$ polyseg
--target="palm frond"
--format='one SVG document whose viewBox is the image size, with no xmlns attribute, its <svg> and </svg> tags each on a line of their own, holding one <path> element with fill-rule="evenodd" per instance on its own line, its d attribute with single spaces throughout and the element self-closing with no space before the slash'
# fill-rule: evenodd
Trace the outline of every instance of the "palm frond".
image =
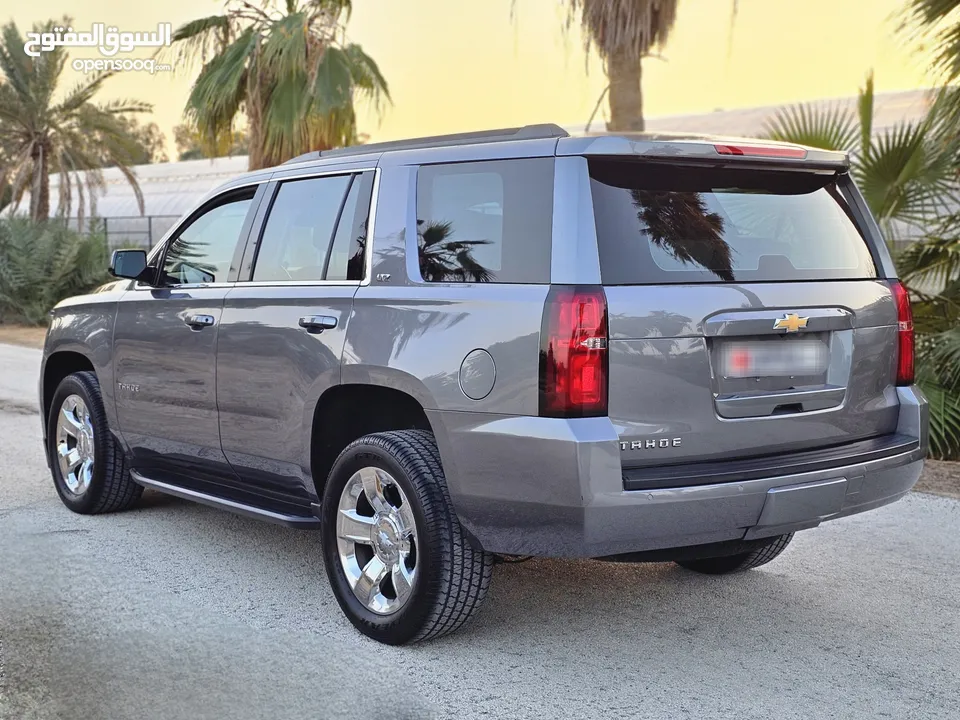
<svg viewBox="0 0 960 720">
<path fill-rule="evenodd" d="M 783 108 L 764 124 L 764 136 L 773 140 L 783 141 L 831 150 L 851 152 L 855 149 L 858 136 L 857 121 L 848 109 L 838 105 L 823 110 L 809 104 L 801 104 Z"/>
<path fill-rule="evenodd" d="M 854 174 L 870 207 L 878 218 L 893 218 L 916 222 L 933 217 L 956 192 L 954 159 L 932 136 L 930 123 L 925 121 L 918 123 L 902 123 L 874 138 L 869 150 L 859 161 L 854 170 Z"/>
<path fill-rule="evenodd" d="M 960 395 L 955 391 L 943 386 L 928 368 L 928 363 L 919 363 L 917 383 L 928 400 L 930 455 L 937 458 L 955 458 L 960 451 Z"/>
<path fill-rule="evenodd" d="M 933 59 L 933 66 L 945 83 L 950 83 L 960 78 L 960 0 L 908 0 L 901 14 L 901 30 L 922 47 L 932 49 Z"/>
<path fill-rule="evenodd" d="M 273 77 L 289 77 L 295 75 L 306 75 L 305 65 L 308 57 L 309 29 L 302 14 L 296 13 L 284 17 L 278 21 L 271 24 L 264 34 L 265 39 L 263 43 L 260 60 L 265 70 Z"/>
<path fill-rule="evenodd" d="M 872 70 L 867 76 L 864 87 L 858 92 L 857 115 L 859 122 L 859 145 L 858 150 L 860 155 L 867 154 L 871 145 L 873 129 L 874 103 L 874 78 Z"/>
<path fill-rule="evenodd" d="M 897 265 L 901 276 L 909 285 L 920 284 L 931 287 L 940 291 L 949 283 L 960 277 L 960 243 L 955 235 L 946 237 L 933 235 L 912 243 L 897 255 Z"/>
<path fill-rule="evenodd" d="M 343 50 L 349 62 L 351 74 L 354 86 L 364 95 L 374 103 L 374 107 L 379 111 L 383 101 L 392 102 L 387 82 L 373 58 L 366 54 L 359 44 L 348 44 Z"/>
<path fill-rule="evenodd" d="M 187 117 L 193 120 L 204 136 L 215 137 L 232 128 L 233 119 L 240 108 L 237 99 L 246 91 L 247 79 L 247 63 L 258 45 L 258 36 L 252 28 L 248 28 L 231 44 L 205 66 L 195 82 L 188 99 L 186 111 Z"/>
<path fill-rule="evenodd" d="M 335 47 L 327 47 L 318 62 L 314 71 L 314 80 L 312 90 L 314 101 L 314 108 L 321 113 L 326 113 L 344 107 L 352 101 L 353 77 L 350 60 L 344 51 Z"/>
<path fill-rule="evenodd" d="M 87 103 L 91 101 L 98 91 L 102 89 L 102 85 L 107 79 L 115 74 L 111 71 L 96 74 L 78 84 L 54 110 L 54 112 L 69 113 L 80 108 Z"/>
<path fill-rule="evenodd" d="M 33 223 L 23 218 L 5 218 L 0 221 L 0 321 L 16 321 L 39 325 L 43 324 L 51 307 L 64 298 L 89 291 L 107 280 L 107 244 L 102 233 L 83 234 L 70 230 L 61 222 Z"/>
<path fill-rule="evenodd" d="M 229 15 L 213 15 L 191 21 L 177 28 L 173 33 L 171 46 L 160 49 L 156 55 L 159 60 L 171 62 L 175 67 L 180 67 L 187 72 L 191 71 L 198 63 L 203 64 L 207 62 L 208 57 L 213 57 L 230 43 L 231 22 Z"/>
<path fill-rule="evenodd" d="M 584 46 L 588 53 L 594 45 L 602 57 L 607 58 L 616 51 L 627 51 L 638 60 L 648 54 L 651 49 L 664 45 L 669 37 L 676 19 L 678 0 L 567 0 L 567 26 L 577 23 L 583 28 Z"/>
</svg>

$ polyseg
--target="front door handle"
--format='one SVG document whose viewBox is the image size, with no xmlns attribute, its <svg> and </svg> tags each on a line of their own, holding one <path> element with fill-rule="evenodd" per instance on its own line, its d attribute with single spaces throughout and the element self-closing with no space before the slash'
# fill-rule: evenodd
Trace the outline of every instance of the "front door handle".
<svg viewBox="0 0 960 720">
<path fill-rule="evenodd" d="M 332 329 L 337 327 L 338 322 L 337 317 L 320 315 L 304 316 L 299 319 L 299 326 L 311 332 L 321 332 L 326 329 Z"/>
<path fill-rule="evenodd" d="M 189 315 L 184 318 L 184 323 L 194 329 L 200 329 L 214 325 L 215 319 L 212 315 L 200 314 L 193 315 Z"/>
</svg>

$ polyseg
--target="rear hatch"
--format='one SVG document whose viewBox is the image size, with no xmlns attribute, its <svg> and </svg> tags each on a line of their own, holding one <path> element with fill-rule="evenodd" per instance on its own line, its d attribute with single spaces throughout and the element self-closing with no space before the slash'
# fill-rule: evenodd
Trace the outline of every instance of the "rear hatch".
<svg viewBox="0 0 960 720">
<path fill-rule="evenodd" d="M 835 169 L 763 166 L 701 165 L 644 160 L 592 157 L 589 164 L 601 270 L 609 312 L 609 416 L 617 427 L 624 469 L 778 456 L 809 457 L 811 450 L 866 442 L 895 432 L 899 413 L 896 390 L 897 312 L 888 280 L 882 279 L 848 175 Z"/>
</svg>

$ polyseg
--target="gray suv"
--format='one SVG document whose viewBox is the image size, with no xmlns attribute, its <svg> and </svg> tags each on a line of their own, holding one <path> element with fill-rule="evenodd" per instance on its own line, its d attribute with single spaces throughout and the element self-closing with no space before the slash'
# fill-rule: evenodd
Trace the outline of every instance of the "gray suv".
<svg viewBox="0 0 960 720">
<path fill-rule="evenodd" d="M 360 632 L 395 645 L 435 637 L 460 628 L 481 607 L 496 559 L 543 556 L 675 562 L 692 571 L 719 574 L 750 569 L 776 558 L 797 530 L 896 501 L 915 485 L 927 447 L 927 408 L 913 381 L 913 333 L 909 299 L 842 154 L 789 145 L 685 136 L 571 136 L 549 125 L 316 152 L 234 179 L 202 199 L 151 252 L 118 250 L 110 263 L 116 280 L 55 307 L 47 334 L 40 387 L 46 451 L 56 489 L 68 509 L 91 514 L 131 508 L 145 487 L 295 528 L 320 530 L 326 572 L 341 608 Z"/>
</svg>

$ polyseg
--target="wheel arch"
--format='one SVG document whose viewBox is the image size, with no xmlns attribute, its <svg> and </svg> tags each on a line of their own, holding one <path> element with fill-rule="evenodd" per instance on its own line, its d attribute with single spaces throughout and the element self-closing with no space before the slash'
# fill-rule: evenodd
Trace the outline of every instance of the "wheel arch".
<svg viewBox="0 0 960 720">
<path fill-rule="evenodd" d="M 54 393 L 64 378 L 76 372 L 87 371 L 96 373 L 96 368 L 89 356 L 74 349 L 69 350 L 59 350 L 47 356 L 43 365 L 41 385 L 41 398 L 43 417 L 45 421 L 49 416 L 50 406 Z"/>
<path fill-rule="evenodd" d="M 340 452 L 351 442 L 365 435 L 393 430 L 414 429 L 433 431 L 424 407 L 418 399 L 404 390 L 373 383 L 346 383 L 332 387 L 322 394 L 315 407 L 310 428 L 309 449 L 309 466 L 318 498 L 322 496 L 328 474 Z"/>
</svg>

